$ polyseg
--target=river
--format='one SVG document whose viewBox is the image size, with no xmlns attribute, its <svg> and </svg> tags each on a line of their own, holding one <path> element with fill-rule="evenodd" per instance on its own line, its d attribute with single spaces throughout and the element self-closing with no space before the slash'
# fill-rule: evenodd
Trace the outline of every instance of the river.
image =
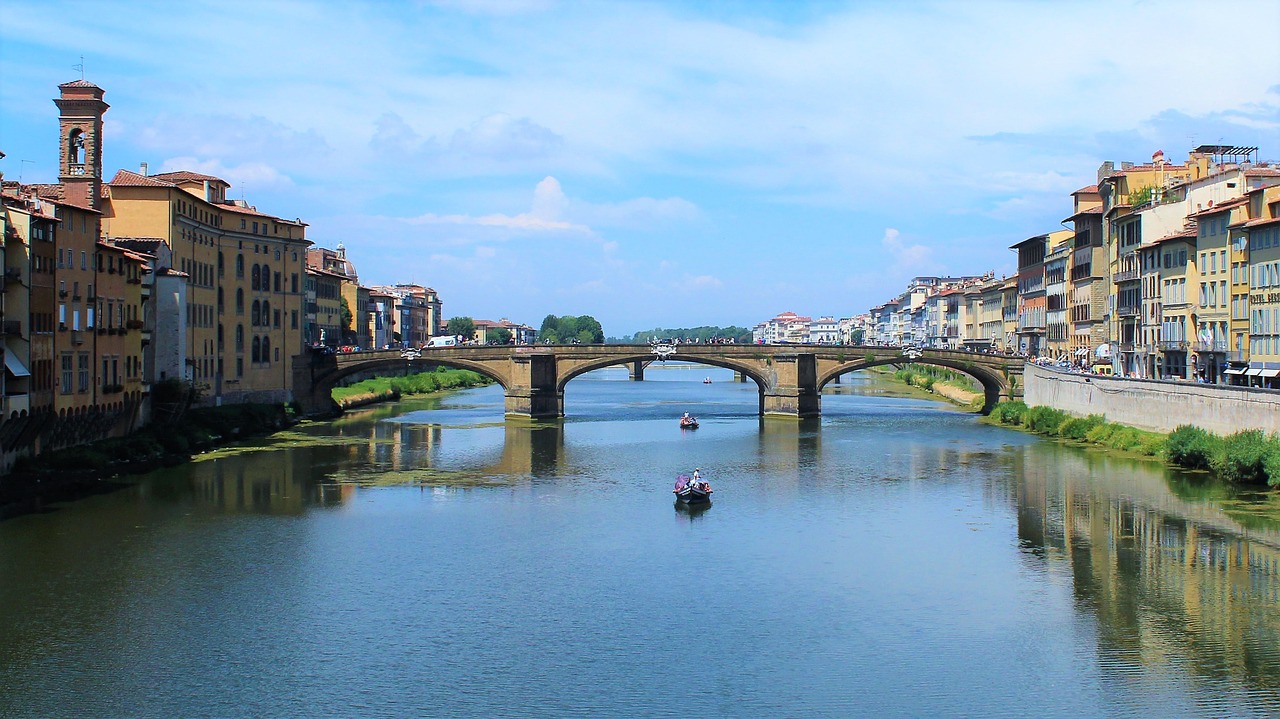
<svg viewBox="0 0 1280 719">
<path fill-rule="evenodd" d="M 504 423 L 502 390 L 489 387 L 361 410 L 146 476 L 124 489 L 0 523 L 0 717 L 960 717 L 1272 717 L 1280 715 L 1280 542 L 1275 495 L 1239 492 L 1150 463 L 1063 445 L 994 426 L 930 400 L 895 397 L 873 378 L 853 374 L 823 397 L 823 417 L 799 422 L 758 419 L 756 389 L 718 368 L 650 366 L 644 382 L 629 382 L 620 367 L 594 372 L 569 383 L 563 422 Z M 688 511 L 672 501 L 673 476 L 698 466 L 716 490 L 710 508 Z M 675 419 L 686 409 L 701 419 L 700 429 L 681 431 Z"/>
</svg>

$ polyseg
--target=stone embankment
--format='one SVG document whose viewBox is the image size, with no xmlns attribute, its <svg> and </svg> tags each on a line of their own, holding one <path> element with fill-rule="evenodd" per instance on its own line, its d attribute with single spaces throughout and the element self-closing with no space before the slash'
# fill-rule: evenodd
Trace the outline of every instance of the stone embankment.
<svg viewBox="0 0 1280 719">
<path fill-rule="evenodd" d="M 1107 421 L 1155 432 L 1168 433 L 1182 425 L 1192 425 L 1223 436 L 1249 429 L 1260 430 L 1269 435 L 1280 433 L 1280 391 L 1163 380 L 1146 380 L 1079 374 L 1028 364 L 1024 376 L 1024 401 L 1029 406 L 1047 406 L 1076 416 L 1103 415 Z"/>
</svg>

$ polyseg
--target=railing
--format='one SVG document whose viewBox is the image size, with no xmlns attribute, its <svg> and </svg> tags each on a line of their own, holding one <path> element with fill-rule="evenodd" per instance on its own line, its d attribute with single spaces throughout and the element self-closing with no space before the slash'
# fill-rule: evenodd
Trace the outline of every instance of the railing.
<svg viewBox="0 0 1280 719">
<path fill-rule="evenodd" d="M 1228 343 L 1225 341 L 1216 341 L 1204 342 L 1198 341 L 1193 344 L 1196 352 L 1206 352 L 1225 353 L 1228 349 Z"/>
<path fill-rule="evenodd" d="M 71 340 L 72 344 L 79 345 L 84 343 L 84 339 L 82 331 L 78 330 L 72 330 L 70 334 L 71 334 Z"/>
<path fill-rule="evenodd" d="M 1117 309 L 1117 314 L 1122 317 L 1128 317 L 1139 316 L 1141 313 L 1141 305 L 1120 305 Z"/>
<path fill-rule="evenodd" d="M 1135 280 L 1139 278 L 1140 272 L 1138 269 L 1130 269 L 1117 272 L 1113 275 L 1113 282 L 1121 282 Z"/>
<path fill-rule="evenodd" d="M 1159 348 L 1164 351 L 1184 351 L 1187 349 L 1188 345 L 1187 341 L 1183 340 L 1161 340 L 1158 344 Z"/>
<path fill-rule="evenodd" d="M 142 329 L 144 325 L 143 321 L 139 319 L 131 319 L 126 321 L 126 327 L 133 330 Z"/>
<path fill-rule="evenodd" d="M 5 278 L 21 281 L 22 277 L 22 269 L 18 267 L 6 267 L 4 273 Z"/>
</svg>

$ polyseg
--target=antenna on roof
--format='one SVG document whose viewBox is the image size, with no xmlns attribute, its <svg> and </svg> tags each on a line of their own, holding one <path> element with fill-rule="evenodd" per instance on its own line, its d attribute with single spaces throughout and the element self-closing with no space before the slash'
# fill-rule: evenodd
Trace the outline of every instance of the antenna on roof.
<svg viewBox="0 0 1280 719">
<path fill-rule="evenodd" d="M 80 78 L 82 82 L 85 78 L 84 73 L 84 57 L 82 54 L 80 57 L 80 63 L 72 66 L 72 69 L 78 70 L 82 76 Z"/>
</svg>

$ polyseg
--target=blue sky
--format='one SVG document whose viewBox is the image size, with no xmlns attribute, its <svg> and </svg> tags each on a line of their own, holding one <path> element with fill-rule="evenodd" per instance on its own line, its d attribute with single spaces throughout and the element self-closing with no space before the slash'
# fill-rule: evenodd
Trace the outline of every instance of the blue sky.
<svg viewBox="0 0 1280 719">
<path fill-rule="evenodd" d="M 1197 2 L 600 2 L 542 0 L 407 2 L 67 2 L 0 0 L 0 167 L 8 180 L 56 181 L 56 85 L 80 77 L 74 67 L 84 55 L 85 77 L 107 92 L 105 173 L 148 163 L 152 172 L 183 169 L 218 175 L 233 184 L 232 194 L 269 213 L 305 221 L 317 245 L 345 245 L 365 285 L 413 281 L 438 289 L 446 314 L 539 323 L 546 314 L 593 314 L 611 336 L 659 326 L 752 325 L 782 311 L 847 317 L 893 296 L 916 274 L 1012 273 L 1011 243 L 1062 227 L 1073 190 L 1093 183 L 1101 161 L 1146 161 L 1157 148 L 1178 162 L 1198 143 L 1257 145 L 1262 159 L 1280 159 L 1280 3 L 1273 0 Z"/>
</svg>

